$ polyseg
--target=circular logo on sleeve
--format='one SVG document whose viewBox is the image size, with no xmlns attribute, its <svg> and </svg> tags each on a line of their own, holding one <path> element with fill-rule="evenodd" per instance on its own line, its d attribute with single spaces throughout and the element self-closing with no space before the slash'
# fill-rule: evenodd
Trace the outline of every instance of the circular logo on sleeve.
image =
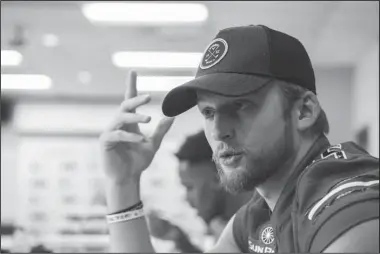
<svg viewBox="0 0 380 254">
<path fill-rule="evenodd" d="M 215 65 L 221 61 L 224 57 L 226 54 L 228 50 L 228 46 L 227 42 L 223 39 L 219 38 L 217 38 L 210 43 L 204 53 L 203 56 L 200 66 L 201 69 L 207 69 Z"/>
<path fill-rule="evenodd" d="M 264 228 L 261 233 L 261 241 L 265 244 L 267 245 L 273 243 L 274 239 L 274 235 L 273 228 L 271 226 L 267 226 L 269 227 Z"/>
</svg>

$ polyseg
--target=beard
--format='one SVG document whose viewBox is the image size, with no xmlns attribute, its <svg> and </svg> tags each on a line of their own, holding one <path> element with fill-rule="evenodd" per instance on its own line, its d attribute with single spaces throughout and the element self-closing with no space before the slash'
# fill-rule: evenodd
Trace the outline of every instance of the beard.
<svg viewBox="0 0 380 254">
<path fill-rule="evenodd" d="M 246 149 L 238 149 L 229 147 L 225 144 L 221 143 L 217 150 L 213 154 L 213 160 L 217 169 L 220 182 L 226 191 L 235 194 L 252 190 L 272 176 L 282 167 L 283 167 L 292 155 L 294 150 L 293 145 L 293 137 L 291 123 L 287 118 L 285 121 L 286 122 L 283 133 L 275 142 L 265 147 L 263 145 L 261 149 L 253 154 Z M 244 164 L 240 165 L 239 168 L 226 170 L 223 169 L 223 165 L 218 160 L 218 154 L 222 151 L 227 149 L 238 152 L 243 152 L 244 156 Z"/>
</svg>

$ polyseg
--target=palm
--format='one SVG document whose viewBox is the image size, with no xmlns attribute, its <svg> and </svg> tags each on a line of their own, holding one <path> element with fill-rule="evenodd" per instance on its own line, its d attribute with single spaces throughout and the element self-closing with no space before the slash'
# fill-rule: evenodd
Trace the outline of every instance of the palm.
<svg viewBox="0 0 380 254">
<path fill-rule="evenodd" d="M 138 123 L 148 123 L 149 117 L 144 120 L 136 114 L 136 108 L 148 102 L 150 97 L 144 96 L 137 96 L 136 85 L 136 74 L 132 72 L 130 81 L 125 96 L 125 100 L 122 104 L 120 110 L 108 129 L 101 135 L 102 141 L 106 175 L 115 182 L 122 183 L 130 182 L 128 181 L 136 182 L 144 169 L 148 167 L 152 160 L 164 136 L 173 122 L 173 118 L 162 119 L 159 123 L 151 138 L 143 140 L 142 137 L 144 137 L 139 128 Z M 135 139 L 137 135 L 138 140 Z"/>
<path fill-rule="evenodd" d="M 107 167 L 107 174 L 113 179 L 117 181 L 125 181 L 129 178 L 139 174 L 148 167 L 152 160 L 156 151 L 155 150 L 152 141 L 141 143 L 118 143 L 107 151 L 105 157 L 106 162 L 108 165 L 112 164 L 112 167 Z M 132 131 L 136 133 L 141 133 L 138 126 L 133 126 L 134 128 L 129 127 L 127 131 Z"/>
</svg>

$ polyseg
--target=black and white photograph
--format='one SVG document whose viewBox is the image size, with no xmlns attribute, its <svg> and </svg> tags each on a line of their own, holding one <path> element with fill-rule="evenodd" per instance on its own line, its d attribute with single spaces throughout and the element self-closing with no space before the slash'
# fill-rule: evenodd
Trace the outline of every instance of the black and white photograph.
<svg viewBox="0 0 380 254">
<path fill-rule="evenodd" d="M 1 253 L 341 253 L 379 253 L 379 1 L 1 1 Z"/>
</svg>

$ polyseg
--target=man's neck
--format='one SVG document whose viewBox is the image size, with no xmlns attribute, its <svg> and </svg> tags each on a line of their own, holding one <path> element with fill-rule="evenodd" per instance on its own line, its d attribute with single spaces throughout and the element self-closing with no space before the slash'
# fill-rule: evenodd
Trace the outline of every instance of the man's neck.
<svg viewBox="0 0 380 254">
<path fill-rule="evenodd" d="M 263 183 L 255 188 L 258 192 L 265 200 L 271 211 L 273 211 L 277 202 L 286 183 L 287 183 L 290 176 L 294 170 L 307 153 L 317 138 L 313 139 L 305 140 L 300 143 L 299 147 L 294 155 L 290 157 L 286 163 L 279 169 L 276 172 L 273 176 L 269 178 Z"/>
</svg>

